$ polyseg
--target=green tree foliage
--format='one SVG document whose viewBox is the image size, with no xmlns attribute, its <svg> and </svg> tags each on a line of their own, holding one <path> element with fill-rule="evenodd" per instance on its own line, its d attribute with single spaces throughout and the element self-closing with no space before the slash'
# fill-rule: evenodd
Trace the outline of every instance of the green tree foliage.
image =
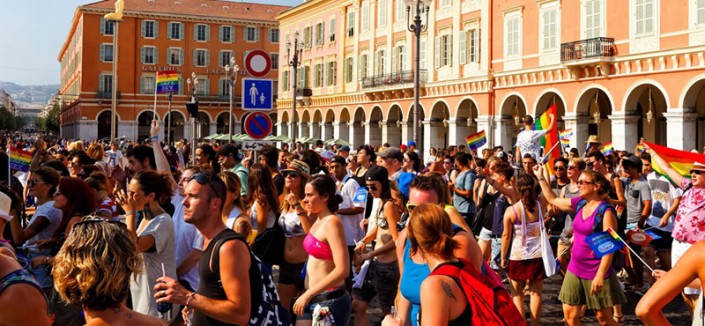
<svg viewBox="0 0 705 326">
<path fill-rule="evenodd" d="M 13 113 L 3 106 L 0 106 L 0 129 L 9 130 L 16 130 L 19 126 L 18 122 L 20 122 L 13 114 Z"/>
<path fill-rule="evenodd" d="M 53 107 L 45 117 L 38 117 L 35 123 L 39 129 L 49 132 L 50 131 L 55 133 L 59 133 L 60 129 L 60 107 L 58 103 L 55 103 Z"/>
</svg>

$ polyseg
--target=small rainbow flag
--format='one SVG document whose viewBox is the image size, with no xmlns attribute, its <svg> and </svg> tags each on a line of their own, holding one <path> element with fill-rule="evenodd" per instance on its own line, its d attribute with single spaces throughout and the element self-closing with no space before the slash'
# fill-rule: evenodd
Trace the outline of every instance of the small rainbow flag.
<svg viewBox="0 0 705 326">
<path fill-rule="evenodd" d="M 485 131 L 483 130 L 479 132 L 468 136 L 465 139 L 468 145 L 468 146 L 471 150 L 475 150 L 486 144 L 487 140 Z"/>
<path fill-rule="evenodd" d="M 612 142 L 608 142 L 603 145 L 602 153 L 606 156 L 608 155 L 612 155 L 614 151 L 613 149 Z"/>
<path fill-rule="evenodd" d="M 32 152 L 22 150 L 22 149 L 11 147 L 10 150 L 10 167 L 13 169 L 24 172 L 28 172 L 33 154 Z"/>
<path fill-rule="evenodd" d="M 179 89 L 179 85 L 178 80 L 179 80 L 177 71 L 170 70 L 168 71 L 161 71 L 157 72 L 156 85 L 156 90 L 158 94 L 167 93 L 177 93 Z"/>
<path fill-rule="evenodd" d="M 573 131 L 572 129 L 568 129 L 566 130 L 560 131 L 559 136 L 561 143 L 564 147 L 570 147 L 570 140 L 569 138 L 573 136 Z"/>
<path fill-rule="evenodd" d="M 609 229 L 608 227 L 608 231 L 611 236 L 615 239 L 617 240 L 621 240 L 620 236 L 610 227 Z"/>
<path fill-rule="evenodd" d="M 654 151 L 679 174 L 687 178 L 691 178 L 690 171 L 696 161 L 698 162 L 705 163 L 705 154 L 698 154 L 674 149 L 646 142 L 647 145 Z M 652 158 L 652 166 L 655 171 L 673 182 L 663 169 L 663 167 L 659 166 L 656 161 Z"/>
<path fill-rule="evenodd" d="M 638 144 L 636 147 L 637 152 L 640 156 L 644 151 L 645 149 L 643 145 L 642 144 Z"/>
</svg>

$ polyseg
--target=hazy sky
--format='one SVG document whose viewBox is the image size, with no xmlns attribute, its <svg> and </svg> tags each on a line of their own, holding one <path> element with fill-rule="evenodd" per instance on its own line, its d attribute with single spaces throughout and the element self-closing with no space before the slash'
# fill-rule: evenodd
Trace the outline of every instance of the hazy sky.
<svg viewBox="0 0 705 326">
<path fill-rule="evenodd" d="M 76 8 L 81 5 L 94 2 L 90 0 L 0 0 L 0 80 L 24 85 L 43 84 L 59 84 L 59 63 L 57 59 L 59 51 L 67 35 Z M 246 2 L 266 3 L 293 6 L 302 2 L 298 0 L 249 0 Z"/>
</svg>

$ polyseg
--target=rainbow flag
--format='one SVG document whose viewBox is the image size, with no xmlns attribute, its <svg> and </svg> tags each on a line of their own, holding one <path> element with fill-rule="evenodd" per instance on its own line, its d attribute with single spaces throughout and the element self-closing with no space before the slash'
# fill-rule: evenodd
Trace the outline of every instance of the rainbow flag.
<svg viewBox="0 0 705 326">
<path fill-rule="evenodd" d="M 643 145 L 642 144 L 638 144 L 636 147 L 637 152 L 640 156 L 644 151 L 645 149 Z"/>
<path fill-rule="evenodd" d="M 480 132 L 467 136 L 465 139 L 469 148 L 472 150 L 475 150 L 486 144 L 487 141 L 486 134 L 484 130 L 480 131 Z"/>
<path fill-rule="evenodd" d="M 646 142 L 646 144 L 674 169 L 677 173 L 687 178 L 691 178 L 690 171 L 693 166 L 695 161 L 705 163 L 705 154 L 698 154 L 674 149 Z M 664 171 L 663 167 L 659 166 L 656 161 L 652 158 L 652 166 L 655 171 L 668 179 L 673 183 L 669 176 Z"/>
<path fill-rule="evenodd" d="M 179 89 L 179 85 L 178 80 L 179 80 L 177 71 L 170 70 L 168 71 L 161 71 L 157 72 L 156 85 L 156 90 L 158 94 L 167 93 L 177 93 Z"/>
<path fill-rule="evenodd" d="M 606 156 L 608 155 L 612 155 L 614 151 L 613 149 L 612 142 L 608 142 L 603 145 L 602 153 Z"/>
<path fill-rule="evenodd" d="M 546 163 L 549 174 L 553 174 L 553 164 L 554 160 L 560 157 L 561 153 L 559 146 L 555 146 L 559 141 L 557 125 L 556 105 L 554 104 L 535 121 L 535 130 L 547 130 L 550 124 L 550 116 L 553 116 L 554 122 L 554 126 L 549 132 L 545 134 L 541 141 L 544 151 L 550 151 L 550 153 L 544 152 L 543 154 L 547 161 Z"/>
<path fill-rule="evenodd" d="M 566 130 L 560 131 L 559 136 L 561 143 L 564 147 L 570 147 L 570 140 L 569 138 L 573 136 L 573 131 L 572 129 L 568 129 Z"/>
<path fill-rule="evenodd" d="M 22 149 L 11 147 L 10 150 L 10 165 L 11 169 L 13 169 L 24 172 L 28 172 L 33 154 L 32 152 L 22 150 Z"/>
</svg>

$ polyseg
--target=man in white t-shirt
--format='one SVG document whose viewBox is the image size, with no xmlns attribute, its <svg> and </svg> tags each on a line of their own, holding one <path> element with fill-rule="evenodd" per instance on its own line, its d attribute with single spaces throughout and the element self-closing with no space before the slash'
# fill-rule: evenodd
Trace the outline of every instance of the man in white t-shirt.
<svg viewBox="0 0 705 326">
<path fill-rule="evenodd" d="M 548 128 L 544 130 L 534 130 L 534 118 L 530 115 L 526 115 L 523 119 L 524 129 L 517 135 L 516 150 L 516 158 L 522 158 L 526 154 L 530 154 L 536 161 L 540 161 L 541 153 L 541 146 L 540 141 L 543 136 L 554 127 L 555 117 L 551 116 L 551 119 Z"/>
<path fill-rule="evenodd" d="M 339 205 L 339 209 L 336 213 L 341 217 L 344 227 L 346 235 L 346 243 L 352 260 L 352 253 L 357 241 L 361 240 L 364 236 L 364 231 L 359 227 L 360 223 L 364 217 L 365 201 L 367 197 L 366 193 L 360 196 L 361 200 L 356 200 L 360 187 L 358 183 L 347 170 L 345 159 L 341 156 L 334 156 L 330 162 L 330 172 L 336 179 L 337 192 L 342 196 L 343 202 Z"/>
</svg>

